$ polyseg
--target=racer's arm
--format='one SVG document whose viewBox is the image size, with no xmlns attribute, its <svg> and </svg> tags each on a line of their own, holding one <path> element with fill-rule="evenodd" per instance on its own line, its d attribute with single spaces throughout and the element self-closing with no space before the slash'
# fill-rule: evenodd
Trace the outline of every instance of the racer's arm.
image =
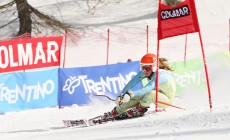
<svg viewBox="0 0 230 140">
<path fill-rule="evenodd" d="M 153 77 L 154 76 L 152 80 L 144 87 L 139 90 L 133 91 L 134 96 L 141 96 L 146 94 L 152 91 L 153 89 L 154 91 L 156 87 L 155 84 L 156 80 L 155 82 L 156 77 L 155 79 L 156 76 L 155 73 L 154 73 Z M 167 75 L 163 74 L 162 73 L 159 77 L 159 82 L 157 83 L 162 84 L 164 84 L 168 82 L 168 80 Z"/>
<path fill-rule="evenodd" d="M 143 71 L 140 71 L 137 75 L 132 78 L 123 89 L 122 92 L 123 94 L 130 90 L 131 89 L 141 81 L 145 76 Z"/>
</svg>

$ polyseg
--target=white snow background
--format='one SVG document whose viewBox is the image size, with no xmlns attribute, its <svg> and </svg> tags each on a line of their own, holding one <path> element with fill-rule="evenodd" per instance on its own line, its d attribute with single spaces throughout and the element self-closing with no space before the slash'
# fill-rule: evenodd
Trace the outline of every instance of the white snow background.
<svg viewBox="0 0 230 140">
<path fill-rule="evenodd" d="M 159 113 L 151 113 L 154 109 L 154 105 L 151 106 L 149 113 L 143 117 L 99 125 L 91 127 L 71 128 L 63 128 L 62 119 L 72 119 L 91 118 L 111 110 L 116 105 L 113 103 L 108 104 L 98 103 L 88 106 L 76 106 L 61 108 L 50 108 L 30 110 L 18 112 L 12 112 L 0 115 L 0 140 L 37 140 L 44 139 L 61 140 L 65 139 L 96 140 L 115 139 L 119 140 L 136 139 L 177 140 L 220 140 L 228 140 L 230 136 L 230 82 L 229 65 L 212 62 L 207 60 L 213 104 L 213 109 L 209 110 L 208 95 L 208 91 L 202 91 L 202 93 L 189 86 L 181 96 L 176 98 L 173 104 L 187 109 L 185 110 L 176 109 L 171 107 L 165 112 Z M 88 27 L 84 32 L 78 34 L 82 37 L 77 39 L 77 43 L 70 40 L 67 41 L 67 55 L 65 67 L 88 66 L 103 65 L 106 61 L 106 46 L 107 30 L 110 29 L 111 33 L 110 54 L 109 63 L 125 62 L 129 57 L 133 60 L 139 60 L 146 52 L 146 26 L 149 25 L 149 52 L 156 53 L 156 35 L 157 21 L 156 17 L 158 5 L 158 0 L 119 0 L 112 0 L 103 5 L 99 5 L 97 9 L 89 12 L 88 5 L 93 5 L 92 1 L 88 0 L 76 1 L 78 0 L 28 0 L 30 4 L 42 11 L 50 14 L 59 19 L 78 27 Z M 195 0 L 206 55 L 208 56 L 214 53 L 228 51 L 229 35 L 230 0 Z M 161 41 L 161 46 L 160 57 L 165 57 L 172 61 L 183 61 L 184 53 L 185 35 Z M 187 58 L 193 58 L 202 57 L 201 52 L 198 34 L 188 34 L 188 43 Z M 11 32 L 16 32 L 18 27 L 16 23 L 1 30 L 1 38 L 8 38 Z M 0 22 L 5 23 L 11 19 L 8 15 L 0 14 Z M 44 35 L 55 35 L 51 32 L 48 34 L 44 30 Z M 8 2 L 10 0 L 2 0 L 0 4 Z"/>
</svg>

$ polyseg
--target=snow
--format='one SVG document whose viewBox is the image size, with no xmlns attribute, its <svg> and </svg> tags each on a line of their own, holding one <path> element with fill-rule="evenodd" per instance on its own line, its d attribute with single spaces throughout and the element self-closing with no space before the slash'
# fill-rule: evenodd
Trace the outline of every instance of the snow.
<svg viewBox="0 0 230 140">
<path fill-rule="evenodd" d="M 109 107 L 103 110 L 104 106 L 97 105 L 99 106 L 75 107 L 61 109 L 53 108 L 27 111 L 7 114 L 1 116 L 1 139 L 15 139 L 20 140 L 31 139 L 35 140 L 44 139 L 52 139 L 56 140 L 63 139 L 96 139 L 100 140 L 105 139 L 161 139 L 159 140 L 168 139 L 220 139 L 228 139 L 229 136 L 230 110 L 229 106 L 216 107 L 211 112 L 208 108 L 204 108 L 185 110 L 173 110 L 161 113 L 153 114 L 148 114 L 144 117 L 108 123 L 91 127 L 69 128 L 63 128 L 61 121 L 63 119 L 72 119 L 90 116 L 94 116 L 104 111 L 108 111 Z M 100 109 L 96 113 L 95 109 Z"/>
<path fill-rule="evenodd" d="M 213 98 L 213 109 L 209 108 L 207 91 L 196 91 L 192 86 L 186 89 L 185 93 L 175 99 L 174 104 L 186 109 L 182 110 L 170 107 L 166 112 L 156 113 L 151 113 L 154 109 L 154 105 L 152 105 L 149 112 L 143 117 L 109 123 L 92 127 L 70 128 L 63 128 L 62 119 L 72 119 L 91 118 L 111 110 L 116 105 L 113 103 L 108 104 L 98 103 L 88 106 L 77 106 L 67 107 L 60 109 L 56 107 L 16 112 L 12 112 L 0 115 L 0 140 L 31 140 L 50 139 L 54 140 L 71 139 L 91 140 L 116 139 L 122 140 L 133 139 L 182 140 L 190 140 L 218 139 L 227 140 L 230 136 L 230 108 L 229 81 L 230 77 L 229 72 L 229 65 L 224 65 L 208 61 L 211 89 Z M 150 52 L 156 52 L 156 33 L 157 23 L 156 14 L 158 5 L 157 0 L 128 0 L 124 1 L 113 0 L 103 5 L 99 5 L 98 9 L 89 11 L 87 3 L 91 5 L 96 4 L 91 1 L 57 0 L 49 0 L 44 3 L 38 0 L 28 0 L 30 4 L 47 13 L 76 26 L 87 27 L 86 33 L 80 38 L 76 44 L 68 40 L 67 51 L 66 67 L 98 65 L 105 64 L 106 48 L 106 32 L 108 28 L 111 30 L 111 38 L 110 63 L 125 62 L 129 57 L 133 60 L 138 60 L 146 51 L 145 32 L 147 24 L 150 30 L 149 40 Z M 221 51 L 228 51 L 229 31 L 229 21 L 230 13 L 229 9 L 230 1 L 226 0 L 219 1 L 215 0 L 195 0 L 196 3 L 206 55 L 210 55 Z M 171 61 L 176 61 L 183 60 L 184 42 L 186 36 L 181 36 L 174 38 L 170 38 L 162 41 L 161 56 L 167 58 Z M 188 58 L 201 57 L 201 51 L 197 34 L 188 34 Z M 4 28 L 1 33 L 1 37 L 9 36 L 10 31 L 16 32 L 17 28 L 16 23 L 8 28 Z M 7 15 L 0 15 L 1 19 L 0 22 L 5 23 L 13 17 L 3 18 Z M 85 59 L 81 62 L 82 58 L 91 58 L 92 55 L 95 58 L 93 62 L 92 59 Z M 0 4 L 8 2 L 10 0 L 3 0 Z"/>
</svg>

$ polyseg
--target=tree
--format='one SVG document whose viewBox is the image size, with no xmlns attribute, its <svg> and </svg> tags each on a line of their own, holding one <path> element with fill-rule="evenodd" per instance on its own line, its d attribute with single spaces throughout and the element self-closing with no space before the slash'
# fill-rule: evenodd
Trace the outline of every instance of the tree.
<svg viewBox="0 0 230 140">
<path fill-rule="evenodd" d="M 8 11 L 12 11 L 12 9 L 10 10 L 9 9 L 16 5 L 16 9 L 14 9 L 18 15 L 18 16 L 7 23 L 3 25 L 0 25 L 0 29 L 13 23 L 18 21 L 19 23 L 19 29 L 17 33 L 14 35 L 20 35 L 26 33 L 32 33 L 32 31 L 36 34 L 42 33 L 42 27 L 46 29 L 48 25 L 48 27 L 53 29 L 63 34 L 66 30 L 72 32 L 74 28 L 70 25 L 66 23 L 60 21 L 55 18 L 55 17 L 47 15 L 38 10 L 29 4 L 27 0 L 12 0 L 12 1 L 8 3 L 1 6 L 0 5 L 0 10 L 4 10 L 5 11 L 1 13 L 3 13 Z M 89 11 L 87 11 L 93 15 L 97 7 L 99 7 L 104 4 L 107 5 L 109 1 L 110 0 L 88 0 L 86 1 Z M 117 3 L 121 0 L 116 0 Z M 81 30 L 83 29 L 79 28 L 77 29 Z"/>
<path fill-rule="evenodd" d="M 175 6 L 181 3 L 181 0 L 164 0 L 165 4 L 169 6 Z"/>
<path fill-rule="evenodd" d="M 41 27 L 49 26 L 50 27 L 57 31 L 62 32 L 66 30 L 70 31 L 72 28 L 71 26 L 58 20 L 51 16 L 44 14 L 35 8 L 30 5 L 27 1 L 28 0 L 14 0 L 10 2 L 1 6 L 0 5 L 0 10 L 5 10 L 5 12 L 11 7 L 15 5 L 16 3 L 16 8 L 18 15 L 18 17 L 5 24 L 0 26 L 0 28 L 2 28 L 18 20 L 19 20 L 19 29 L 16 35 L 16 36 L 19 35 L 26 33 L 32 33 L 32 29 L 33 31 L 38 33 L 41 32 Z"/>
<path fill-rule="evenodd" d="M 30 5 L 28 4 L 27 0 L 14 0 L 17 6 L 18 15 L 20 27 L 18 33 L 18 35 L 20 35 L 26 32 L 29 33 L 31 33 L 32 29 L 32 20 L 30 14 L 31 14 L 30 10 L 31 11 L 30 9 L 32 9 Z"/>
</svg>

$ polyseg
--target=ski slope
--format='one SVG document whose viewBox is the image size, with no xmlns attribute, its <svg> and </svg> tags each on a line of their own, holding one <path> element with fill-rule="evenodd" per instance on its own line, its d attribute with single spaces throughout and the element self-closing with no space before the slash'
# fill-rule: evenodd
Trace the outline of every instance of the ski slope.
<svg viewBox="0 0 230 140">
<path fill-rule="evenodd" d="M 98 140 L 124 140 L 131 139 L 141 140 L 145 139 L 168 140 L 220 140 L 228 140 L 230 136 L 230 90 L 229 81 L 230 77 L 229 73 L 230 69 L 229 65 L 223 65 L 218 63 L 207 61 L 208 64 L 213 103 L 213 110 L 209 108 L 207 90 L 201 93 L 192 87 L 188 87 L 185 92 L 181 96 L 176 98 L 173 104 L 185 108 L 185 110 L 173 108 L 168 108 L 166 112 L 158 113 L 151 113 L 155 109 L 153 104 L 147 114 L 143 117 L 123 121 L 119 121 L 91 127 L 71 128 L 63 128 L 62 119 L 72 119 L 91 118 L 99 115 L 111 110 L 116 105 L 113 103 L 107 104 L 99 103 L 89 106 L 76 106 L 61 108 L 52 108 L 38 109 L 19 112 L 12 112 L 0 115 L 0 140 L 37 140 L 44 139 L 61 140 L 65 139 Z M 31 5 L 64 21 L 78 27 L 87 27 L 86 33 L 83 37 L 79 39 L 77 45 L 69 40 L 67 47 L 66 67 L 85 66 L 101 65 L 105 63 L 106 49 L 106 32 L 108 28 L 111 30 L 110 63 L 125 62 L 129 57 L 133 60 L 139 60 L 146 51 L 145 35 L 145 28 L 148 24 L 150 31 L 149 39 L 150 52 L 156 52 L 156 35 L 157 21 L 156 16 L 158 3 L 157 0 L 131 0 L 111 1 L 105 5 L 99 5 L 98 9 L 94 10 L 89 10 L 87 4 L 94 4 L 90 1 L 60 0 L 51 0 L 44 2 L 40 0 L 28 0 Z M 210 55 L 221 51 L 228 51 L 230 6 L 230 0 L 224 0 L 220 1 L 214 0 L 196 0 L 196 4 L 205 48 L 206 55 Z M 176 61 L 183 60 L 184 42 L 186 36 L 182 36 L 162 41 L 161 56 L 167 58 L 171 61 Z M 201 51 L 199 45 L 199 40 L 195 34 L 188 35 L 188 58 L 201 57 Z M 7 37 L 11 31 L 16 32 L 17 28 L 17 22 L 11 26 L 1 31 L 1 37 Z M 6 22 L 11 18 L 6 18 L 7 15 L 0 14 L 0 22 Z M 2 0 L 1 4 L 10 0 Z M 93 56 L 94 59 L 89 59 Z"/>
<path fill-rule="evenodd" d="M 68 139 L 96 140 L 111 139 L 118 139 L 122 140 L 129 139 L 157 139 L 161 140 L 168 139 L 218 139 L 220 138 L 226 140 L 229 138 L 230 110 L 229 106 L 216 106 L 211 112 L 207 107 L 197 109 L 179 110 L 167 110 L 167 112 L 159 113 L 156 114 L 149 112 L 143 117 L 108 123 L 89 127 L 82 127 L 64 128 L 61 119 L 87 118 L 92 117 L 110 109 L 113 106 L 107 107 L 103 105 L 95 105 L 97 106 L 85 107 L 74 107 L 61 109 L 55 108 L 27 111 L 14 113 L 10 113 L 5 115 L 1 115 L 1 139 L 14 140 L 14 139 L 21 140 L 27 140 L 51 139 L 55 140 Z"/>
</svg>

